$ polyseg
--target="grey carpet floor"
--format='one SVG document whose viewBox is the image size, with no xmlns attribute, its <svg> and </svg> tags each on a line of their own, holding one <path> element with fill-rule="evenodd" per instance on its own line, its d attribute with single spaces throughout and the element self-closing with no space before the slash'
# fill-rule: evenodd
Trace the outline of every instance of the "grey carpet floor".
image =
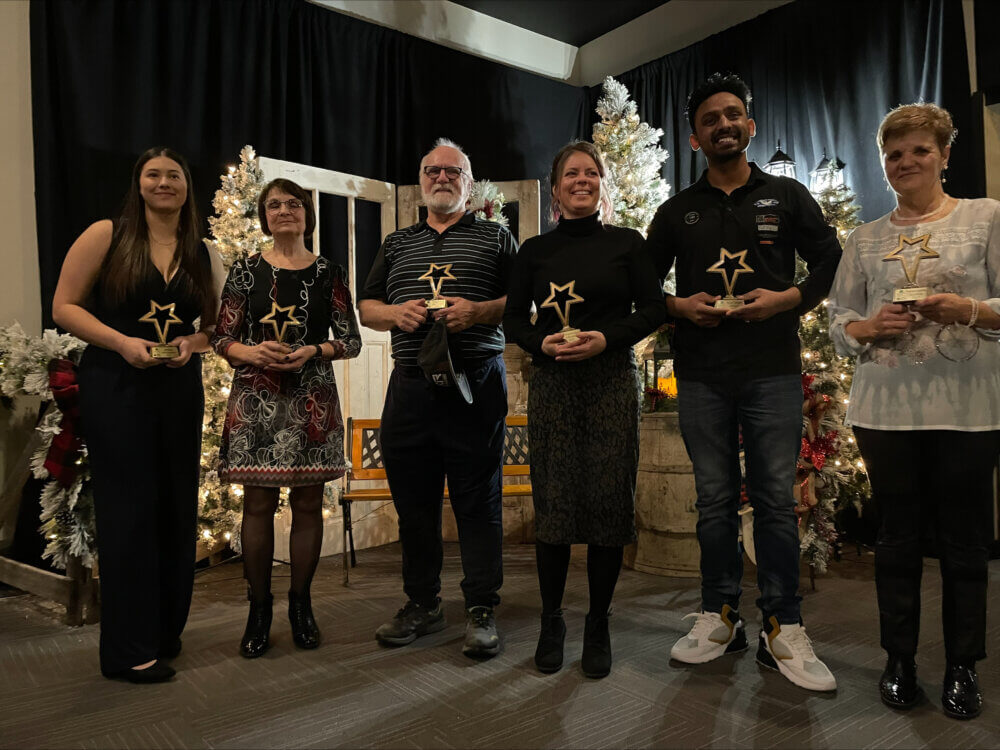
<svg viewBox="0 0 1000 750">
<path fill-rule="evenodd" d="M 324 640 L 320 650 L 300 652 L 292 644 L 283 605 L 277 605 L 271 650 L 262 659 L 244 660 L 236 653 L 247 609 L 240 565 L 228 564 L 197 574 L 193 606 L 174 682 L 140 687 L 101 678 L 97 660 L 98 627 L 67 628 L 36 596 L 9 594 L 0 600 L 0 748 L 614 748 L 667 747 L 814 748 L 1000 748 L 1000 601 L 1000 561 L 991 562 L 991 615 L 987 644 L 995 659 L 981 662 L 979 672 L 987 704 L 982 716 L 971 722 L 952 721 L 940 712 L 940 681 L 944 667 L 940 623 L 940 585 L 936 563 L 927 562 L 924 580 L 924 623 L 917 669 L 930 699 L 911 712 L 894 712 L 879 704 L 876 685 L 885 659 L 879 647 L 870 555 L 849 555 L 802 595 L 805 621 L 817 650 L 838 677 L 838 692 L 822 696 L 802 690 L 755 664 L 754 647 L 760 622 L 749 617 L 750 651 L 695 668 L 669 662 L 669 646 L 688 629 L 681 617 L 698 606 L 696 580 L 663 578 L 628 570 L 622 572 L 611 625 L 615 660 L 612 675 L 600 681 L 584 678 L 579 666 L 583 621 L 588 604 L 583 549 L 575 550 L 565 601 L 568 630 L 566 666 L 557 674 L 544 676 L 533 669 L 538 600 L 532 547 L 510 545 L 505 551 L 505 585 L 497 619 L 506 643 L 499 657 L 478 663 L 460 654 L 463 634 L 458 546 L 446 544 L 443 595 L 451 627 L 400 649 L 381 648 L 373 639 L 374 629 L 401 605 L 398 544 L 362 551 L 349 588 L 340 586 L 340 557 L 322 560 L 312 593 Z M 749 616 L 757 593 L 748 568 L 743 609 Z M 275 567 L 276 604 L 287 587 L 287 568 Z"/>
</svg>

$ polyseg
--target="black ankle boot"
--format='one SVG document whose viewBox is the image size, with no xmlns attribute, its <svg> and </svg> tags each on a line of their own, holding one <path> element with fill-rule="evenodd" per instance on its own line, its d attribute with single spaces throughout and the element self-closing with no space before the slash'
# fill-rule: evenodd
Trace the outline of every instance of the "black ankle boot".
<svg viewBox="0 0 1000 750">
<path fill-rule="evenodd" d="M 883 703 L 890 707 L 898 709 L 910 709 L 922 698 L 922 691 L 917 683 L 915 662 L 911 655 L 894 654 L 890 653 L 879 684 L 880 696 Z"/>
<path fill-rule="evenodd" d="M 256 599 L 248 592 L 250 607 L 246 627 L 241 641 L 240 650 L 241 655 L 246 658 L 255 658 L 261 656 L 269 647 L 269 632 L 272 620 L 272 611 L 273 597 L 268 593 L 265 599 Z"/>
<path fill-rule="evenodd" d="M 970 719 L 980 715 L 982 708 L 982 697 L 978 684 L 978 677 L 973 662 L 964 664 L 952 663 L 947 664 L 943 682 L 942 705 L 946 714 L 954 718 L 963 719 Z"/>
<path fill-rule="evenodd" d="M 593 615 L 587 614 L 585 622 L 585 630 L 581 665 L 584 675 L 591 678 L 603 678 L 609 674 L 612 662 L 608 615 Z"/>
<path fill-rule="evenodd" d="M 564 643 L 566 632 L 566 627 L 561 608 L 550 615 L 542 614 L 540 633 L 534 659 L 537 669 L 543 673 L 554 673 L 562 667 L 564 658 Z"/>
<path fill-rule="evenodd" d="M 295 645 L 300 648 L 307 649 L 316 649 L 320 643 L 320 632 L 314 618 L 311 608 L 311 598 L 309 594 L 297 594 L 290 590 L 288 594 L 289 604 L 288 613 Z"/>
</svg>

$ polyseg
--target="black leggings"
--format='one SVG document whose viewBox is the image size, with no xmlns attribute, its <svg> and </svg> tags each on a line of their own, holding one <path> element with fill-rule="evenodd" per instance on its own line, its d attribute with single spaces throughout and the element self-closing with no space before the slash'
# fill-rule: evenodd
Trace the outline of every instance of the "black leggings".
<svg viewBox="0 0 1000 750">
<path fill-rule="evenodd" d="M 589 615 L 603 616 L 608 613 L 622 564 L 623 546 L 609 546 L 588 545 L 587 567 L 590 601 Z M 571 546 L 549 544 L 538 541 L 536 545 L 536 560 L 542 603 L 542 615 L 551 615 L 561 608 L 569 564 Z"/>
<path fill-rule="evenodd" d="M 987 606 L 988 547 L 992 534 L 993 473 L 1000 450 L 1000 431 L 968 432 L 950 430 L 890 431 L 853 428 L 868 472 L 879 519 L 875 566 L 882 646 L 888 652 L 911 656 L 917 651 L 920 611 L 920 586 L 922 567 L 921 529 L 933 528 L 943 583 L 942 616 L 946 657 L 952 663 L 972 663 L 985 657 L 985 633 Z"/>
<path fill-rule="evenodd" d="M 274 515 L 277 507 L 279 488 L 245 486 L 241 539 L 245 574 L 253 599 L 264 600 L 270 594 L 274 544 Z M 292 488 L 289 500 L 292 513 L 292 526 L 290 536 L 291 578 L 290 590 L 301 595 L 308 595 L 312 578 L 318 563 L 323 535 L 322 501 L 323 497 L 323 484 Z"/>
</svg>

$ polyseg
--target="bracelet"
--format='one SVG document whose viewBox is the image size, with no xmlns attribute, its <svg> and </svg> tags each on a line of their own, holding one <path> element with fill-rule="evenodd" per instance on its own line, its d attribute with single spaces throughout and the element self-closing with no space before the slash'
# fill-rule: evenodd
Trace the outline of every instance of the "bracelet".
<svg viewBox="0 0 1000 750">
<path fill-rule="evenodd" d="M 979 301 L 971 296 L 967 298 L 972 305 L 972 311 L 966 327 L 971 328 L 974 326 L 978 318 L 979 310 Z"/>
<path fill-rule="evenodd" d="M 322 350 L 321 345 L 314 345 L 314 346 L 316 350 L 316 356 L 320 358 L 320 359 L 324 359 L 323 351 Z"/>
</svg>

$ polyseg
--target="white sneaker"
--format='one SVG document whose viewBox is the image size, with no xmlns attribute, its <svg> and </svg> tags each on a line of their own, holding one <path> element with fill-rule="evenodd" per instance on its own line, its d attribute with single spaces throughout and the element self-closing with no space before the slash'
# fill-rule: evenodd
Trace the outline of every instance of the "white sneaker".
<svg viewBox="0 0 1000 750">
<path fill-rule="evenodd" d="M 829 669 L 816 655 L 803 625 L 779 625 L 775 617 L 771 616 L 768 621 L 770 628 L 768 632 L 761 631 L 758 651 L 756 657 L 757 662 L 763 666 L 777 670 L 794 684 L 807 689 L 817 691 L 832 691 L 837 689 L 836 680 Z"/>
<path fill-rule="evenodd" d="M 671 658 L 684 663 L 695 664 L 705 663 L 723 655 L 745 650 L 748 646 L 743 623 L 736 612 L 724 604 L 722 613 L 710 612 L 690 613 L 682 619 L 696 618 L 690 632 L 675 643 L 670 652 Z"/>
</svg>

